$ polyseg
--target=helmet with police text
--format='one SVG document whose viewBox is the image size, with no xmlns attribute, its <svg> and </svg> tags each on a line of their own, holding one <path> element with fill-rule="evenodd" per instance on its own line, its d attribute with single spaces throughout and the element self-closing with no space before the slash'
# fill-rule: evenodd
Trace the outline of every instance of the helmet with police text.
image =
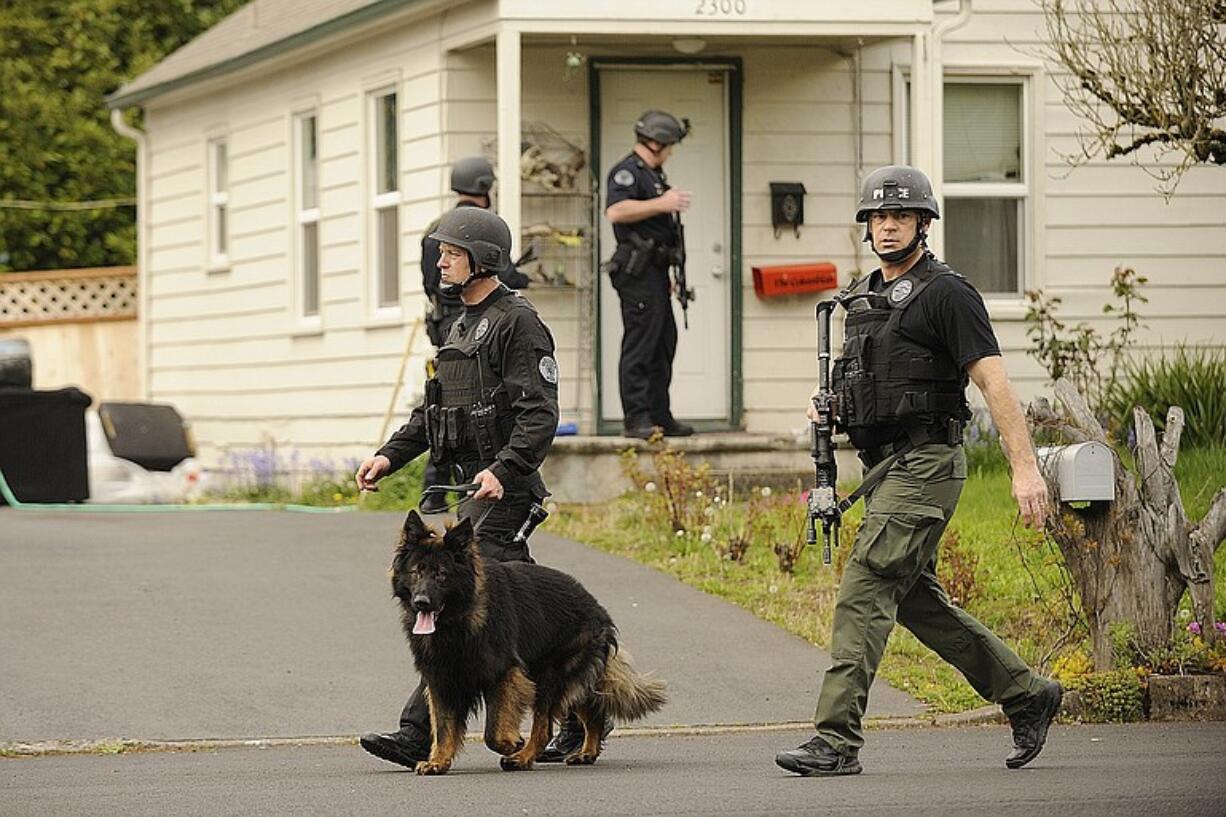
<svg viewBox="0 0 1226 817">
<path fill-rule="evenodd" d="M 864 181 L 855 220 L 860 223 L 867 222 L 870 212 L 877 210 L 916 210 L 927 214 L 933 219 L 940 219 L 939 208 L 929 179 L 924 173 L 912 167 L 903 165 L 891 165 L 875 169 Z"/>
<path fill-rule="evenodd" d="M 481 156 L 472 156 L 463 158 L 455 162 L 452 167 L 450 181 L 450 187 L 454 192 L 479 196 L 487 196 L 495 181 L 495 174 L 491 163 L 485 158 Z"/>
<path fill-rule="evenodd" d="M 679 120 L 667 112 L 656 110 L 648 110 L 642 114 L 634 124 L 634 132 L 640 138 L 654 141 L 666 146 L 678 143 L 690 133 L 690 124 L 688 118 Z"/>
<path fill-rule="evenodd" d="M 500 216 L 486 209 L 475 207 L 458 207 L 443 215 L 434 231 L 428 237 L 444 243 L 460 247 L 468 252 L 475 268 L 470 271 L 474 277 L 497 274 L 507 266 L 510 254 L 512 241 L 510 229 Z"/>
</svg>

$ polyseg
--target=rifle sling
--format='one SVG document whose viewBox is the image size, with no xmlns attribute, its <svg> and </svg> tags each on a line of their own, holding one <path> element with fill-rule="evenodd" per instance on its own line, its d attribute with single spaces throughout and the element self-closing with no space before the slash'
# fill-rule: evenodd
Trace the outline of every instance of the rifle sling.
<svg viewBox="0 0 1226 817">
<path fill-rule="evenodd" d="M 872 466 L 865 475 L 860 485 L 837 505 L 837 512 L 840 516 L 845 513 L 862 497 L 868 494 L 884 479 L 895 462 L 919 446 L 932 442 L 945 441 L 937 430 L 929 427 L 922 427 L 909 432 L 907 441 L 896 445 L 893 452 Z"/>
</svg>

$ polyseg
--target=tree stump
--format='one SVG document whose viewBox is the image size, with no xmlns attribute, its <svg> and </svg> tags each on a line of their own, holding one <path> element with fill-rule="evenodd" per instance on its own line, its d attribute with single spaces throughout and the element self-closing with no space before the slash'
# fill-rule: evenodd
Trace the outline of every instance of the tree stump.
<svg viewBox="0 0 1226 817">
<path fill-rule="evenodd" d="M 1194 615 L 1206 637 L 1214 637 L 1214 553 L 1226 537 L 1226 487 L 1218 490 L 1204 519 L 1194 525 L 1187 519 L 1174 472 L 1185 415 L 1179 406 L 1168 409 L 1164 436 L 1159 442 L 1151 417 L 1139 408 L 1133 409 L 1137 445 L 1135 473 L 1126 468 L 1113 449 L 1116 501 L 1095 504 L 1083 510 L 1059 505 L 1059 488 L 1052 473 L 1045 473 L 1050 493 L 1058 508 L 1046 529 L 1059 548 L 1078 591 L 1092 638 L 1095 668 L 1102 671 L 1113 667 L 1111 624 L 1128 622 L 1142 648 L 1155 648 L 1171 642 L 1175 612 L 1185 589 L 1190 591 Z M 1055 429 L 1067 442 L 1097 441 L 1111 447 L 1105 432 L 1081 394 L 1063 378 L 1055 383 L 1055 394 L 1064 411 L 1058 413 L 1045 398 L 1030 405 L 1029 414 L 1034 426 Z"/>
</svg>

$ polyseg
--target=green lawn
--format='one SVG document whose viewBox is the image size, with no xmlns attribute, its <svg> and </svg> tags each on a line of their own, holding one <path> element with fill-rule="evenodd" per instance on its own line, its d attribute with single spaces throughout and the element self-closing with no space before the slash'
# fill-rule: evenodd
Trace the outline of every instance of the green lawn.
<svg viewBox="0 0 1226 817">
<path fill-rule="evenodd" d="M 821 564 L 820 548 L 805 548 L 791 574 L 781 571 L 773 545 L 794 535 L 802 510 L 798 503 L 771 496 L 773 520 L 757 529 L 741 562 L 733 562 L 718 550 L 728 531 L 736 531 L 744 518 L 745 503 L 735 501 L 694 517 L 711 526 L 706 541 L 699 523 L 682 536 L 674 535 L 659 492 L 635 491 L 606 504 L 566 507 L 548 523 L 547 530 L 650 565 L 704 591 L 726 599 L 820 646 L 827 647 L 840 566 L 863 508 L 859 504 L 845 520 L 844 541 L 831 567 Z M 943 564 L 962 563 L 961 580 L 970 592 L 966 608 L 1012 645 L 1024 659 L 1046 671 L 1060 650 L 1078 646 L 1081 632 L 1068 637 L 1070 604 L 1057 547 L 1020 525 L 1010 494 L 1010 478 L 1004 470 L 988 467 L 974 471 L 950 526 L 959 544 L 953 553 L 943 550 Z M 942 711 L 960 711 L 984 704 L 957 672 L 899 627 L 892 637 L 880 669 L 882 678 Z M 1226 483 L 1226 447 L 1183 451 L 1177 470 L 1188 514 L 1195 520 L 1205 513 L 1216 489 Z M 1215 576 L 1219 617 L 1226 604 L 1226 547 L 1217 552 Z"/>
</svg>

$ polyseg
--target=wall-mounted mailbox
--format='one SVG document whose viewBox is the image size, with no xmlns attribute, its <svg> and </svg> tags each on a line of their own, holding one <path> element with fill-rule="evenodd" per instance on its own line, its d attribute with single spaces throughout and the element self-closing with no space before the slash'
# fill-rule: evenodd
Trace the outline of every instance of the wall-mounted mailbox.
<svg viewBox="0 0 1226 817">
<path fill-rule="evenodd" d="M 771 196 L 772 222 L 774 227 L 775 237 L 778 238 L 785 227 L 791 227 L 796 237 L 799 238 L 799 226 L 804 223 L 804 197 L 807 190 L 801 182 L 770 182 Z"/>
<path fill-rule="evenodd" d="M 1114 453 L 1105 445 L 1094 440 L 1070 445 L 1043 447 L 1037 451 L 1041 469 L 1049 479 L 1054 476 L 1059 492 L 1059 500 L 1063 502 L 1115 501 Z"/>
<path fill-rule="evenodd" d="M 818 263 L 753 267 L 752 270 L 755 294 L 760 298 L 766 298 L 836 289 L 838 286 L 836 265 L 829 262 L 816 262 Z"/>
</svg>

